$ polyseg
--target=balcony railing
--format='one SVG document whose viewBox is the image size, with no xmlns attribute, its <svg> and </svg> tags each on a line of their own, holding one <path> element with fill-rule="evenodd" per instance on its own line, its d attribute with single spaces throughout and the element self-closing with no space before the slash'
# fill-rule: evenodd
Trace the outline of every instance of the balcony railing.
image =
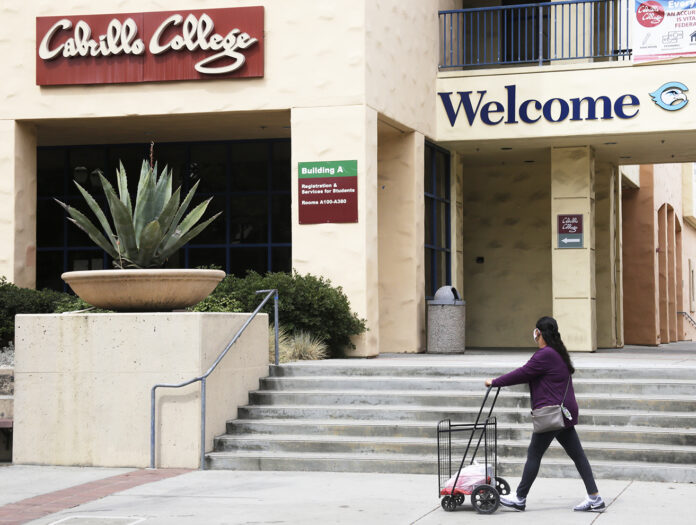
<svg viewBox="0 0 696 525">
<path fill-rule="evenodd" d="M 439 11 L 441 49 L 440 69 L 514 65 L 542 65 L 557 61 L 570 60 L 587 61 L 628 60 L 631 56 L 629 27 L 630 23 L 630 0 L 580 0 Z"/>
</svg>

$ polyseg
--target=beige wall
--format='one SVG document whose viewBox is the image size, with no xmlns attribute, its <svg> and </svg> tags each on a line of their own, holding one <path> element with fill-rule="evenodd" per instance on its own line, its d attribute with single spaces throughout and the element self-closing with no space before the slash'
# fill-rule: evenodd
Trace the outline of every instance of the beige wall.
<svg viewBox="0 0 696 525">
<path fill-rule="evenodd" d="M 380 123 L 378 138 L 378 178 L 379 276 L 379 324 L 380 352 L 421 352 L 425 350 L 425 336 L 424 229 L 424 137 L 417 132 L 403 133 L 387 124 Z"/>
<path fill-rule="evenodd" d="M 36 146 L 35 130 L 32 125 L 17 123 L 11 120 L 0 120 L 0 237 L 3 241 L 0 245 L 0 275 L 20 286 L 35 287 L 36 259 Z"/>
<path fill-rule="evenodd" d="M 542 68 L 527 68 L 484 70 L 440 74 L 437 83 L 437 92 L 453 92 L 452 99 L 456 109 L 459 99 L 455 94 L 459 91 L 473 91 L 474 105 L 478 102 L 478 90 L 487 90 L 482 105 L 489 101 L 496 100 L 506 104 L 507 96 L 506 85 L 515 84 L 517 88 L 517 103 L 533 98 L 542 102 L 557 97 L 567 100 L 573 97 L 579 97 L 607 95 L 614 101 L 620 95 L 632 93 L 640 98 L 639 114 L 634 118 L 624 120 L 616 117 L 609 120 L 598 120 L 565 121 L 561 123 L 548 122 L 544 118 L 533 124 L 518 123 L 512 124 L 485 125 L 479 118 L 470 126 L 462 108 L 455 125 L 451 125 L 439 96 L 435 92 L 437 120 L 437 141 L 461 141 L 510 140 L 528 138 L 559 139 L 565 137 L 591 137 L 599 135 L 620 135 L 624 144 L 627 136 L 642 133 L 664 133 L 678 130 L 683 133 L 696 131 L 696 122 L 692 109 L 686 108 L 681 111 L 665 111 L 652 102 L 648 93 L 671 78 L 691 79 L 693 63 L 659 64 L 637 67 L 621 63 L 614 63 L 608 67 L 604 64 L 598 64 L 549 66 Z M 660 154 L 659 137 L 655 137 L 655 149 L 652 153 L 656 156 Z"/>
<path fill-rule="evenodd" d="M 466 303 L 466 347 L 532 347 L 531 331 L 538 317 L 552 314 L 551 274 L 550 181 L 550 158 L 542 163 L 530 164 L 479 166 L 463 166 L 463 219 L 464 299 Z M 484 257 L 484 264 L 477 264 L 476 257 Z"/>
<path fill-rule="evenodd" d="M 437 0 L 367 0 L 365 4 L 366 70 L 365 96 L 367 104 L 383 115 L 430 137 L 435 135 L 435 102 L 432 96 L 436 88 L 436 76 L 438 60 L 438 4 L 443 3 Z"/>
<path fill-rule="evenodd" d="M 182 382 L 204 373 L 247 318 L 249 314 L 199 313 L 156 313 L 150 314 L 17 315 L 16 330 L 14 442 L 13 459 L 16 463 L 124 467 L 145 467 L 149 465 L 150 443 L 150 391 L 153 384 Z M 248 391 L 258 387 L 258 379 L 268 373 L 268 317 L 262 313 L 248 328 L 207 381 L 206 451 L 211 450 L 214 436 L 224 433 L 227 419 L 236 417 L 236 408 L 248 403 Z M 157 428 L 156 451 L 158 467 L 198 468 L 200 455 L 200 383 L 178 389 L 159 389 L 157 395 Z"/>
<path fill-rule="evenodd" d="M 551 238 L 553 243 L 552 254 L 552 277 L 553 315 L 558 322 L 560 331 L 567 348 L 572 351 L 594 351 L 597 347 L 596 314 L 595 247 L 595 160 L 592 147 L 551 148 Z M 557 218 L 558 214 L 583 214 L 583 247 L 578 249 L 562 249 L 557 246 Z"/>
<path fill-rule="evenodd" d="M 293 241 L 292 264 L 300 273 L 308 272 L 324 276 L 343 287 L 350 300 L 352 309 L 367 320 L 368 331 L 355 339 L 356 348 L 350 355 L 366 356 L 379 354 L 379 290 L 377 144 L 377 113 L 371 108 L 363 105 L 328 108 L 298 108 L 292 110 L 292 237 Z M 297 201 L 297 170 L 299 161 L 357 160 L 358 172 L 358 223 L 300 225 Z"/>
<path fill-rule="evenodd" d="M 601 348 L 612 348 L 617 346 L 617 304 L 616 273 L 617 257 L 616 233 L 615 188 L 617 176 L 617 168 L 611 164 L 600 163 L 596 164 L 596 182 L 595 187 L 596 203 L 595 226 L 596 224 L 595 255 L 597 318 L 597 345 Z"/>
</svg>

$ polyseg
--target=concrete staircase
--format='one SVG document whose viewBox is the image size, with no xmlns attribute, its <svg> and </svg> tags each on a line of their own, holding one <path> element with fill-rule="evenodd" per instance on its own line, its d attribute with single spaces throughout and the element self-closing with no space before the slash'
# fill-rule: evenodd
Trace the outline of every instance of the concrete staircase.
<svg viewBox="0 0 696 525">
<path fill-rule="evenodd" d="M 502 374 L 514 367 L 446 364 L 439 362 L 395 359 L 383 362 L 379 360 L 310 362 L 271 366 L 271 376 L 262 380 L 259 390 L 250 393 L 250 405 L 239 408 L 238 419 L 227 423 L 227 434 L 217 437 L 214 450 L 207 455 L 208 469 L 437 473 L 436 423 L 447 417 L 454 422 L 474 422 L 485 392 L 484 379 Z M 578 431 L 597 478 L 696 482 L 696 374 L 694 368 L 644 368 L 612 365 L 604 368 L 577 366 L 574 383 L 581 413 Z M 502 475 L 520 476 L 531 431 L 527 386 L 502 389 L 494 413 L 498 421 L 498 450 Z M 575 467 L 555 441 L 544 459 L 540 475 L 548 477 L 578 476 Z"/>
</svg>

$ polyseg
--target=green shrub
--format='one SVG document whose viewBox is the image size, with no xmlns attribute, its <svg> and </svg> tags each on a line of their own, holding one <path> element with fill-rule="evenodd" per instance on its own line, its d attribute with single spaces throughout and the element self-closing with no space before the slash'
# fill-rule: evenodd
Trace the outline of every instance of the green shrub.
<svg viewBox="0 0 696 525">
<path fill-rule="evenodd" d="M 243 312 L 244 310 L 242 303 L 233 297 L 228 295 L 219 294 L 217 295 L 210 295 L 205 299 L 189 309 L 190 311 L 201 312 Z"/>
<path fill-rule="evenodd" d="M 0 277 L 0 347 L 4 347 L 14 340 L 14 320 L 16 314 L 44 313 L 63 312 L 83 309 L 91 307 L 80 299 L 69 294 L 51 290 L 37 290 L 18 287 L 12 283 L 8 282 L 4 277 Z"/>
<path fill-rule="evenodd" d="M 263 289 L 279 289 L 279 318 L 284 327 L 291 333 L 302 331 L 310 333 L 327 343 L 330 356 L 335 357 L 342 355 L 344 347 L 354 347 L 350 340 L 351 336 L 359 335 L 366 330 L 365 322 L 351 311 L 349 302 L 341 287 L 334 287 L 329 280 L 307 274 L 276 272 L 263 275 L 250 270 L 245 277 L 227 276 L 217 287 L 209 299 L 216 300 L 221 297 L 227 297 L 240 302 L 243 311 L 251 312 L 258 306 L 263 296 L 254 292 Z M 270 300 L 263 310 L 272 317 L 274 301 Z"/>
</svg>

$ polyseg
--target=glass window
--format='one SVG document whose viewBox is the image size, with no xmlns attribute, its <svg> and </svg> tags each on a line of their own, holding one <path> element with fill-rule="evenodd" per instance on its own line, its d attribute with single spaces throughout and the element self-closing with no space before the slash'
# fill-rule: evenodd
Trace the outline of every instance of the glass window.
<svg viewBox="0 0 696 525">
<path fill-rule="evenodd" d="M 449 154 L 444 150 L 426 142 L 424 168 L 425 206 L 425 257 L 426 297 L 431 298 L 438 288 L 451 283 L 450 194 Z"/>
<path fill-rule="evenodd" d="M 227 267 L 226 256 L 226 248 L 196 248 L 192 246 L 188 249 L 189 257 L 188 267 L 195 268 L 202 266 L 209 266 L 213 265 L 223 269 Z"/>
<path fill-rule="evenodd" d="M 78 183 L 91 194 L 95 195 L 97 191 L 101 191 L 101 183 L 98 174 L 100 172 L 106 174 L 106 156 L 104 148 L 70 148 L 69 173 L 68 193 L 72 195 L 81 195 L 73 182 L 74 181 Z"/>
<path fill-rule="evenodd" d="M 182 198 L 193 180 L 200 180 L 201 184 L 189 210 L 207 198 L 213 197 L 204 218 L 210 217 L 219 211 L 224 213 L 189 244 L 169 258 L 164 267 L 173 268 L 218 265 L 229 273 L 244 275 L 249 268 L 264 274 L 267 270 L 289 271 L 291 267 L 290 141 L 285 139 L 272 140 L 195 143 L 164 143 L 155 145 L 154 156 L 161 171 L 165 164 L 172 168 L 174 176 L 173 187 L 184 185 Z M 115 187 L 115 171 L 120 160 L 128 172 L 130 196 L 134 200 L 143 159 L 149 159 L 150 144 L 115 144 L 99 146 L 74 146 L 38 148 L 37 153 L 37 286 L 66 290 L 59 274 L 66 270 L 112 268 L 111 258 L 93 244 L 85 233 L 72 223 L 68 223 L 64 212 L 52 199 L 57 198 L 81 211 L 97 225 L 97 220 L 72 183 L 75 178 L 90 192 L 103 209 L 108 210 L 96 170 L 102 170 Z"/>
<path fill-rule="evenodd" d="M 231 175 L 232 191 L 265 191 L 268 187 L 268 174 L 269 164 L 268 160 L 269 148 L 268 143 L 236 143 L 231 146 Z"/>
<path fill-rule="evenodd" d="M 227 188 L 227 144 L 195 144 L 191 145 L 189 168 L 189 186 L 192 186 L 195 182 L 200 181 L 197 193 L 204 193 L 225 192 Z"/>
<path fill-rule="evenodd" d="M 259 268 L 267 268 L 267 262 L 268 252 L 267 248 L 249 248 L 235 247 L 230 250 L 230 268 L 229 273 L 242 277 L 251 269 L 258 271 Z"/>
<path fill-rule="evenodd" d="M 38 195 L 51 197 L 64 194 L 64 189 L 66 162 L 66 152 L 65 148 L 51 148 L 45 150 L 37 157 L 37 177 Z"/>
</svg>

